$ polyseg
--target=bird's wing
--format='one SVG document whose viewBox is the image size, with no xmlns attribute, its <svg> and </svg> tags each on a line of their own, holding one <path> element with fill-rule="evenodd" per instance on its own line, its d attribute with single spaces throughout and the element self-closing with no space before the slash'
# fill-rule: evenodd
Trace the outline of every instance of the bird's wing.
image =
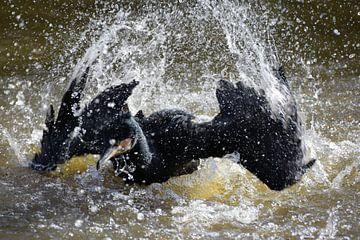
<svg viewBox="0 0 360 240">
<path fill-rule="evenodd" d="M 79 108 L 79 104 L 84 90 L 89 69 L 88 67 L 80 78 L 81 79 L 73 79 L 68 89 L 63 96 L 60 106 L 58 115 L 56 119 L 53 107 L 51 104 L 45 120 L 46 128 L 43 132 L 43 136 L 41 142 L 41 152 L 35 155 L 30 164 L 33 169 L 40 170 L 45 170 L 54 169 L 57 163 L 62 163 L 69 153 L 68 146 L 70 135 L 78 125 L 78 116 L 75 116 L 74 112 Z"/>
<path fill-rule="evenodd" d="M 80 109 L 80 102 L 83 96 L 83 91 L 85 87 L 87 78 L 88 77 L 89 67 L 88 67 L 78 80 L 78 78 L 73 79 L 68 89 L 63 96 L 60 106 L 58 115 L 56 121 L 55 125 L 59 128 L 68 129 L 74 129 L 78 124 L 77 118 L 74 113 Z"/>
<path fill-rule="evenodd" d="M 288 122 L 284 122 L 284 119 L 274 117 L 267 101 L 263 93 L 258 93 L 252 88 L 246 86 L 240 82 L 233 84 L 227 81 L 221 80 L 218 88 L 216 94 L 219 104 L 220 112 L 213 120 L 209 129 L 211 133 L 211 145 L 214 150 L 213 155 L 218 155 L 236 152 L 240 153 L 240 163 L 251 172 L 254 174 L 270 188 L 276 190 L 280 190 L 296 182 L 304 172 L 302 165 L 303 153 L 301 145 L 301 132 L 298 126 L 296 110 L 289 116 Z M 282 83 L 287 85 L 286 80 L 280 79 Z M 293 109 L 297 109 L 294 104 Z M 281 77 L 284 78 L 282 73 Z"/>
</svg>

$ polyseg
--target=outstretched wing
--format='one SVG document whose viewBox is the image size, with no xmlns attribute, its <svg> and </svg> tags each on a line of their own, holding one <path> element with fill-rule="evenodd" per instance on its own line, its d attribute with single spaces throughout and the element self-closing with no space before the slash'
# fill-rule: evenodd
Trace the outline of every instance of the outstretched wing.
<svg viewBox="0 0 360 240">
<path fill-rule="evenodd" d="M 70 135 L 79 124 L 78 119 L 80 118 L 74 114 L 79 108 L 80 101 L 82 97 L 89 69 L 88 67 L 79 80 L 78 78 L 73 79 L 68 89 L 63 96 L 57 118 L 55 119 L 55 113 L 52 105 L 50 105 L 45 122 L 47 128 L 43 132 L 43 136 L 41 142 L 41 149 L 40 153 L 35 155 L 35 156 L 29 166 L 36 170 L 51 170 L 57 165 L 55 164 L 64 162 L 70 153 L 67 144 L 70 140 Z"/>
<path fill-rule="evenodd" d="M 222 80 L 216 93 L 220 108 L 220 112 L 214 119 L 211 124 L 211 131 L 213 136 L 212 148 L 217 150 L 213 155 L 220 155 L 228 153 L 236 152 L 240 153 L 240 163 L 273 190 L 281 190 L 299 180 L 304 171 L 303 162 L 303 152 L 301 146 L 301 133 L 297 124 L 297 111 L 293 112 L 286 124 L 281 119 L 277 119 L 272 116 L 271 110 L 263 93 L 257 94 L 254 89 L 247 87 L 240 82 L 235 85 L 229 82 Z M 275 73 L 282 83 L 288 85 L 282 70 Z M 296 110 L 295 104 L 293 107 Z"/>
<path fill-rule="evenodd" d="M 127 107 L 126 101 L 132 93 L 133 89 L 139 84 L 136 80 L 129 83 L 124 83 L 116 86 L 112 86 L 106 89 L 98 95 L 86 106 L 81 115 L 81 139 L 76 139 L 76 142 L 73 143 L 71 147 L 74 154 L 79 155 L 87 153 L 98 154 L 102 154 L 108 144 L 110 139 L 116 139 L 116 136 L 121 135 L 121 132 L 127 131 L 124 125 L 124 120 L 131 116 L 131 115 Z"/>
<path fill-rule="evenodd" d="M 216 96 L 218 100 L 219 104 L 220 112 L 216 118 L 222 119 L 228 117 L 232 118 L 232 120 L 236 118 L 241 121 L 243 118 L 247 118 L 262 117 L 268 116 L 272 113 L 269 110 L 268 104 L 263 92 L 259 94 L 255 92 L 254 88 L 247 87 L 241 82 L 237 82 L 235 87 L 230 81 L 220 80 L 218 89 L 216 91 Z"/>
<path fill-rule="evenodd" d="M 60 130 L 65 130 L 66 132 L 71 131 L 78 125 L 78 118 L 74 115 L 80 108 L 80 101 L 83 96 L 83 91 L 85 87 L 88 74 L 89 70 L 89 66 L 80 78 L 81 79 L 73 79 L 68 89 L 63 96 L 60 106 L 58 114 L 55 125 Z"/>
<path fill-rule="evenodd" d="M 119 85 L 109 87 L 102 92 L 93 99 L 90 104 L 86 107 L 86 111 L 91 112 L 98 112 L 103 110 L 104 109 L 111 111 L 120 111 L 123 109 L 125 102 L 129 97 L 132 93 L 133 89 L 140 83 L 137 81 L 133 80 L 132 82 L 128 83 L 123 83 Z"/>
</svg>

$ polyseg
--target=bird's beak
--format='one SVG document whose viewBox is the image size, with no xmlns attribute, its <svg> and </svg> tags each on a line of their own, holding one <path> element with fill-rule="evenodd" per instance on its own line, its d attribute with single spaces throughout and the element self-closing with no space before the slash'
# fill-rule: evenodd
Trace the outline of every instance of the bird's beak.
<svg viewBox="0 0 360 240">
<path fill-rule="evenodd" d="M 131 138 L 127 138 L 123 140 L 119 143 L 119 144 L 111 146 L 111 147 L 107 149 L 103 156 L 97 162 L 96 167 L 98 171 L 107 161 L 108 161 L 112 158 L 119 155 L 123 154 L 128 151 L 132 149 L 135 144 L 135 140 Z"/>
</svg>

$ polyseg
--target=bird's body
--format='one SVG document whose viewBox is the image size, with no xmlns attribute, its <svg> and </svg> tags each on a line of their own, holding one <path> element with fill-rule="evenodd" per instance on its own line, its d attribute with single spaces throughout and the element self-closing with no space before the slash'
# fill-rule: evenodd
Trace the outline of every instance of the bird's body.
<svg viewBox="0 0 360 240">
<path fill-rule="evenodd" d="M 76 117 L 71 110 L 79 104 L 80 97 L 70 101 L 65 97 L 76 89 L 81 89 L 76 96 L 80 96 L 85 81 L 80 81 L 81 87 L 73 83 L 64 97 L 57 120 L 55 125 L 50 120 L 54 119 L 53 115 L 47 122 L 49 131 L 44 133 L 42 144 L 42 155 L 36 156 L 32 162 L 32 168 L 43 170 L 39 166 L 50 166 L 65 162 L 70 156 L 88 153 L 103 154 L 98 166 L 104 161 L 111 160 L 118 175 L 124 178 L 126 182 L 145 184 L 156 182 L 163 182 L 174 176 L 195 171 L 197 167 L 199 158 L 221 157 L 227 154 L 236 152 L 240 153 L 240 163 L 267 185 L 270 189 L 281 190 L 297 182 L 306 170 L 313 164 L 314 160 L 307 164 L 303 165 L 303 151 L 301 147 L 301 133 L 295 103 L 292 103 L 292 112 L 285 118 L 274 118 L 265 96 L 239 82 L 235 85 L 227 81 L 221 80 L 216 95 L 219 103 L 220 111 L 211 121 L 195 124 L 193 115 L 184 111 L 171 109 L 158 111 L 146 117 L 140 112 L 134 116 L 124 108 L 125 102 L 138 82 L 131 83 L 109 88 L 99 95 Z M 60 149 L 62 158 L 49 161 L 47 158 L 52 152 L 47 143 L 51 138 L 60 139 L 63 143 L 68 142 L 67 147 Z M 279 80 L 288 87 L 282 71 L 278 70 L 277 75 Z M 69 141 L 69 137 L 78 128 L 78 134 Z M 69 114 L 62 120 L 60 119 L 65 111 Z M 61 130 L 61 126 L 65 126 L 66 130 Z M 58 137 L 55 133 L 61 133 Z M 55 131 L 50 128 L 55 127 Z"/>
<path fill-rule="evenodd" d="M 264 96 L 259 96 L 254 90 L 239 83 L 235 86 L 229 82 L 222 81 L 216 95 L 220 103 L 220 112 L 210 122 L 197 123 L 193 121 L 194 116 L 181 110 L 162 110 L 152 114 L 148 117 L 137 119 L 146 138 L 152 154 L 152 160 L 150 164 L 143 164 L 137 148 L 125 154 L 130 166 L 136 165 L 130 179 L 125 176 L 129 181 L 140 183 L 162 182 L 167 180 L 180 170 L 186 173 L 196 170 L 196 162 L 190 161 L 210 157 L 219 157 L 236 152 L 240 154 L 240 164 L 246 168 L 272 189 L 281 190 L 299 180 L 307 167 L 303 162 L 303 152 L 301 146 L 301 134 L 298 124 L 296 112 L 286 120 L 274 118 Z M 127 173 L 132 172 L 127 169 Z"/>
</svg>

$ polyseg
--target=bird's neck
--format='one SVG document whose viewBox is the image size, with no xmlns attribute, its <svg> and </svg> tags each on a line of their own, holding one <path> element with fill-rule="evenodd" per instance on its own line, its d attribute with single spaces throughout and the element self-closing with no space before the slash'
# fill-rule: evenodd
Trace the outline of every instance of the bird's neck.
<svg viewBox="0 0 360 240">
<path fill-rule="evenodd" d="M 134 126 L 136 138 L 136 144 L 133 149 L 132 151 L 136 157 L 137 154 L 139 156 L 137 157 L 136 158 L 136 165 L 144 165 L 145 167 L 151 163 L 153 154 L 151 153 L 149 145 L 145 136 L 142 129 L 136 120 L 132 117 L 129 121 L 131 121 L 130 125 Z"/>
</svg>

